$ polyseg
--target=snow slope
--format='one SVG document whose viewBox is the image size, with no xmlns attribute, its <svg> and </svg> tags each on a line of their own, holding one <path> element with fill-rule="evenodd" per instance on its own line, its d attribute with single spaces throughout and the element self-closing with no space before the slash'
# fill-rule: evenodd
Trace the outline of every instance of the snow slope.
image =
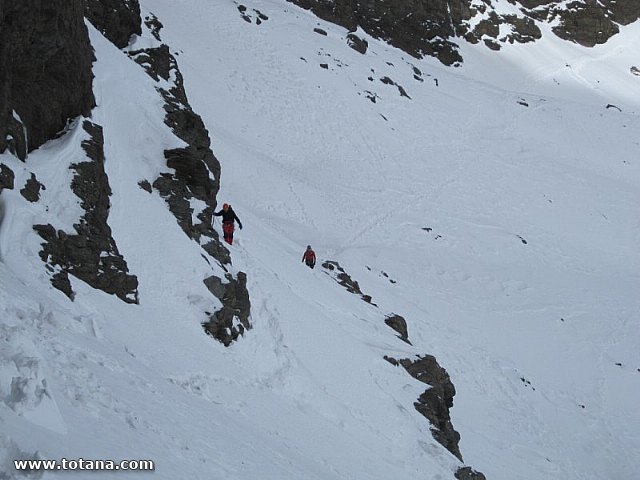
<svg viewBox="0 0 640 480">
<path fill-rule="evenodd" d="M 234 269 L 247 272 L 254 328 L 228 349 L 205 335 L 200 324 L 219 305 L 201 281 L 220 269 L 202 259 L 200 248 L 185 236 L 157 193 L 148 194 L 136 184 L 165 170 L 162 150 L 180 145 L 163 122 L 162 101 L 144 71 L 89 26 L 96 55 L 94 88 L 98 105 L 91 119 L 104 125 L 106 168 L 113 193 L 109 220 L 118 248 L 139 280 L 140 305 L 129 305 L 72 279 L 77 296 L 73 303 L 52 287 L 38 253 L 40 240 L 30 225 L 50 222 L 57 228 L 69 228 L 81 213 L 65 167 L 82 156 L 80 123 L 30 156 L 25 165 L 5 154 L 0 159 L 15 171 L 17 187 L 34 171 L 47 187 L 40 202 L 28 205 L 16 190 L 2 192 L 4 215 L 0 228 L 0 478 L 20 478 L 11 465 L 13 457 L 154 459 L 156 473 L 104 473 L 105 478 L 327 479 L 452 478 L 460 463 L 431 437 L 428 423 L 412 406 L 425 387 L 382 358 L 433 354 L 452 377 L 457 393 L 451 414 L 465 462 L 495 480 L 636 479 L 640 444 L 639 257 L 638 78 L 628 72 L 639 29 L 630 26 L 608 44 L 589 51 L 547 36 L 539 44 L 511 46 L 496 55 L 481 47 L 464 46 L 465 67 L 453 71 L 430 60 L 416 60 L 371 38 L 366 56 L 346 46 L 346 31 L 280 0 L 254 0 L 245 4 L 252 23 L 243 20 L 234 1 L 142 1 L 143 15 L 150 10 L 166 25 L 160 34 L 177 55 L 191 105 L 204 119 L 223 170 L 219 202 L 230 201 L 245 226 L 231 249 Z M 378 307 L 346 292 L 319 267 L 311 271 L 299 262 L 308 242 L 321 258 L 339 261 Z M 392 311 L 407 318 L 411 347 L 399 340 L 383 321 Z M 379 79 L 386 77 L 402 86 L 409 98 Z M 258 26 L 256 9 L 268 17 Z M 82 478 L 75 472 L 54 476 Z M 328 36 L 312 32 L 319 25 Z M 566 58 L 573 69 L 560 68 Z"/>
</svg>

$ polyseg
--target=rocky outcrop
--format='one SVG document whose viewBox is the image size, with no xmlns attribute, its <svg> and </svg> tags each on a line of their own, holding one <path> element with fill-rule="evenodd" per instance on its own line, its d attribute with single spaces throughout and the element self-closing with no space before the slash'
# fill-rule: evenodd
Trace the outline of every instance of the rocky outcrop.
<svg viewBox="0 0 640 480">
<path fill-rule="evenodd" d="M 430 355 L 425 355 L 415 360 L 405 359 L 398 361 L 412 377 L 430 386 L 418 399 L 414 405 L 417 411 L 427 418 L 432 423 L 432 432 L 435 439 L 462 461 L 462 456 L 458 446 L 460 435 L 453 427 L 448 410 L 453 407 L 453 399 L 456 393 L 455 388 L 446 370 L 440 366 L 434 357 Z"/>
<path fill-rule="evenodd" d="M 330 2 L 322 0 L 288 0 L 304 8 L 310 10 L 320 17 L 354 31 L 360 27 L 373 37 L 382 39 L 416 57 L 434 56 L 446 65 L 459 65 L 463 60 L 459 52 L 458 43 L 463 39 L 474 44 L 482 42 L 489 48 L 499 50 L 504 43 L 525 43 L 535 41 L 543 35 L 537 23 L 558 23 L 552 31 L 561 38 L 587 46 L 605 42 L 619 31 L 618 24 L 626 25 L 640 19 L 640 3 L 636 0 L 577 0 L 567 3 L 563 0 L 512 0 L 508 2 L 518 7 L 518 13 L 498 13 L 492 3 L 486 0 L 479 2 L 471 0 L 384 0 L 373 2 L 362 2 L 358 0 L 337 0 Z"/>
<path fill-rule="evenodd" d="M 354 33 L 349 33 L 346 38 L 348 44 L 351 48 L 364 55 L 366 52 L 368 47 L 368 43 L 365 39 L 361 38 Z"/>
<path fill-rule="evenodd" d="M 195 113 L 189 104 L 183 83 L 183 78 L 175 58 L 166 44 L 161 43 L 160 31 L 163 25 L 153 14 L 144 19 L 144 25 L 159 43 L 157 47 L 128 51 L 129 56 L 145 70 L 158 83 L 157 90 L 164 100 L 165 122 L 175 135 L 186 143 L 185 147 L 170 149 L 164 152 L 167 167 L 173 171 L 160 174 L 151 185 L 167 203 L 169 209 L 186 235 L 195 241 L 228 272 L 231 259 L 228 250 L 221 244 L 218 234 L 211 224 L 217 203 L 216 196 L 219 190 L 220 164 L 211 149 L 209 134 L 200 116 Z M 225 281 L 215 276 L 206 279 L 205 284 L 222 304 L 222 308 L 209 315 L 209 320 L 203 324 L 203 329 L 227 347 L 251 327 L 249 294 L 246 287 L 246 273 L 239 272 L 235 278 L 230 272 L 225 275 Z M 141 188 L 150 188 L 149 182 L 141 181 Z M 194 205 L 205 205 L 198 212 L 194 212 Z"/>
<path fill-rule="evenodd" d="M 31 202 L 37 202 L 40 197 L 40 190 L 46 190 L 46 187 L 41 183 L 37 179 L 33 172 L 23 188 L 20 192 L 23 197 L 27 200 Z"/>
<path fill-rule="evenodd" d="M 13 189 L 14 187 L 15 176 L 13 171 L 9 167 L 4 164 L 0 164 L 0 193 L 2 193 L 3 189 Z"/>
<path fill-rule="evenodd" d="M 411 359 L 407 358 L 399 360 L 389 356 L 384 356 L 385 360 L 395 366 L 401 366 L 415 379 L 429 386 L 418 398 L 414 403 L 414 408 L 429 421 L 432 434 L 435 439 L 462 462 L 462 457 L 459 447 L 460 435 L 453 427 L 449 412 L 453 405 L 453 399 L 456 393 L 455 388 L 446 370 L 440 366 L 435 357 L 428 354 Z M 322 265 L 326 273 L 332 277 L 350 293 L 358 295 L 364 300 L 371 304 L 371 297 L 363 294 L 358 283 L 335 261 L 327 260 Z M 400 315 L 393 313 L 385 317 L 385 324 L 398 333 L 398 338 L 410 345 L 406 319 Z M 484 475 L 468 467 L 459 467 L 455 477 L 464 480 L 486 480 Z M 225 287 L 215 278 L 205 280 L 208 287 L 216 296 L 220 296 L 225 291 Z M 388 278 L 388 274 L 381 272 L 383 277 Z M 367 266 L 368 271 L 373 270 Z"/>
<path fill-rule="evenodd" d="M 1 1 L 0 9 L 0 153 L 7 149 L 24 161 L 27 154 L 55 136 L 65 128 L 69 119 L 82 115 L 88 115 L 95 103 L 92 91 L 92 68 L 93 54 L 84 20 L 84 0 L 22 0 L 18 1 Z"/>
<path fill-rule="evenodd" d="M 471 18 L 470 0 L 419 0 L 408 2 L 401 0 L 385 0 L 377 2 L 361 2 L 357 0 L 338 0 L 331 2 L 320 0 L 289 0 L 303 8 L 311 10 L 321 18 L 340 25 L 354 32 L 359 26 L 371 36 L 382 39 L 416 57 L 428 55 L 438 57 L 446 66 L 460 63 L 462 59 L 457 46 L 448 39 L 458 36 L 457 28 L 463 21 Z"/>
<path fill-rule="evenodd" d="M 57 230 L 51 225 L 37 225 L 33 227 L 44 240 L 40 254 L 52 276 L 52 284 L 73 300 L 74 295 L 67 275 L 73 275 L 95 288 L 116 296 L 128 303 L 138 303 L 138 282 L 136 277 L 128 273 L 127 263 L 119 253 L 107 221 L 109 211 L 111 190 L 104 168 L 103 137 L 101 126 L 85 120 L 83 127 L 90 137 L 81 143 L 89 159 L 83 162 L 72 164 L 70 168 L 75 171 L 71 186 L 74 193 L 81 201 L 81 206 L 85 213 L 74 226 L 75 234 Z"/>
<path fill-rule="evenodd" d="M 216 195 L 219 189 L 220 165 L 210 148 L 210 139 L 201 117 L 193 111 L 187 99 L 182 77 L 175 58 L 165 43 L 158 47 L 129 52 L 130 56 L 146 70 L 149 75 L 158 81 L 165 80 L 172 86 L 156 88 L 165 100 L 165 123 L 171 128 L 175 135 L 187 143 L 186 147 L 172 149 L 164 151 L 167 167 L 172 168 L 173 173 L 163 173 L 153 182 L 153 186 L 165 200 L 184 232 L 202 246 L 204 250 L 223 264 L 230 264 L 229 251 L 221 245 L 218 234 L 212 227 L 212 215 L 216 206 Z M 192 200 L 199 200 L 207 206 L 196 215 L 197 222 L 193 221 Z"/>
<path fill-rule="evenodd" d="M 476 471 L 470 467 L 460 467 L 454 475 L 456 479 L 461 480 L 486 480 L 485 475 L 481 473 Z"/>
<path fill-rule="evenodd" d="M 464 39 L 471 43 L 476 43 L 483 41 L 488 48 L 495 50 L 500 50 L 503 43 L 526 43 L 534 41 L 541 38 L 542 34 L 540 29 L 532 18 L 525 16 L 520 16 L 513 14 L 503 15 L 499 15 L 494 11 L 490 11 L 486 15 L 474 28 L 470 29 L 463 35 Z M 502 25 L 508 26 L 508 33 L 500 35 Z"/>
<path fill-rule="evenodd" d="M 380 78 L 381 82 L 386 85 L 390 85 L 395 86 L 398 90 L 399 93 L 402 97 L 411 98 L 407 93 L 405 89 L 400 85 L 387 76 Z"/>
<path fill-rule="evenodd" d="M 363 294 L 357 281 L 353 280 L 349 274 L 335 261 L 328 260 L 322 263 L 322 267 L 326 269 L 328 274 L 334 277 L 338 283 L 342 286 L 349 292 L 360 296 L 362 300 L 375 306 L 378 306 L 372 302 L 372 296 Z"/>
<path fill-rule="evenodd" d="M 458 445 L 461 435 L 452 427 L 449 410 L 453 405 L 453 398 L 455 394 L 455 388 L 446 370 L 440 366 L 434 357 L 430 355 L 425 355 L 414 360 L 408 359 L 397 360 L 388 356 L 383 357 L 395 366 L 400 365 L 414 378 L 430 387 L 421 395 L 414 404 L 415 409 L 429 420 L 434 438 L 462 462 L 462 457 Z"/>
<path fill-rule="evenodd" d="M 141 26 L 140 8 L 138 0 L 85 0 L 85 14 L 88 20 L 109 40 L 119 48 L 123 48 L 128 45 L 131 36 L 135 34 L 139 35 L 142 33 Z"/>
<path fill-rule="evenodd" d="M 239 272 L 236 280 L 228 273 L 226 277 L 227 283 L 222 283 L 219 278 L 212 276 L 205 280 L 205 284 L 209 289 L 221 302 L 224 306 L 212 315 L 209 321 L 203 324 L 205 331 L 225 345 L 228 346 L 246 331 L 252 328 L 249 321 L 250 309 L 250 300 L 246 286 L 247 278 L 245 273 Z"/>
<path fill-rule="evenodd" d="M 404 359 L 398 360 L 388 356 L 383 357 L 394 366 L 401 366 L 415 379 L 429 386 L 414 404 L 415 409 L 430 422 L 433 437 L 437 441 L 462 462 L 463 461 L 459 446 L 460 435 L 452 426 L 449 410 L 453 405 L 453 399 L 456 393 L 455 388 L 446 370 L 440 366 L 434 356 L 425 355 L 412 359 Z M 462 466 L 455 472 L 455 478 L 459 480 L 487 480 L 483 474 L 467 466 Z"/>
<path fill-rule="evenodd" d="M 401 316 L 397 314 L 391 314 L 385 318 L 385 324 L 394 330 L 399 334 L 398 338 L 409 344 L 411 344 L 408 337 L 408 332 L 406 320 Z"/>
</svg>

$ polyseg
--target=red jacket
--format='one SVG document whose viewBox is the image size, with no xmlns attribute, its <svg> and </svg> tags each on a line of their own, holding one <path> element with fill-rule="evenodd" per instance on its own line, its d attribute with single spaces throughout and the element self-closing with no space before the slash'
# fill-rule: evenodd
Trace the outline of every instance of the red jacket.
<svg viewBox="0 0 640 480">
<path fill-rule="evenodd" d="M 312 250 L 306 250 L 302 258 L 302 261 L 306 262 L 308 264 L 314 264 L 316 263 L 316 259 L 315 252 Z"/>
</svg>

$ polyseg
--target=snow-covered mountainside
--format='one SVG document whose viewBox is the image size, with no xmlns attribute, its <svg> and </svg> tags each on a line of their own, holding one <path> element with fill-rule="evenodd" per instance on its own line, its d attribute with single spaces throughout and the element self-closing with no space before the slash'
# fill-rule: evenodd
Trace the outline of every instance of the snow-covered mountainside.
<svg viewBox="0 0 640 480">
<path fill-rule="evenodd" d="M 21 115 L 19 85 L 58 90 L 69 70 L 42 77 L 52 63 L 43 61 L 20 77 L 1 73 L 0 195 L 0 479 L 23 479 L 14 459 L 153 460 L 155 472 L 31 471 L 32 478 L 291 479 L 413 479 L 566 480 L 637 480 L 637 453 L 640 449 L 640 248 L 640 87 L 640 23 L 623 26 L 606 43 L 589 48 L 549 34 L 532 43 L 504 43 L 498 52 L 468 41 L 458 44 L 464 62 L 453 70 L 432 57 L 416 58 L 359 28 L 351 32 L 285 0 L 140 0 L 104 1 L 55 1 L 75 12 L 84 4 L 88 37 L 94 52 L 92 93 L 82 94 L 83 76 L 64 105 L 77 115 L 54 140 L 32 143 L 27 126 L 40 117 L 36 108 Z M 210 218 L 227 201 L 244 224 L 231 245 L 223 244 L 220 217 Z M 45 40 L 68 54 L 59 32 L 83 33 L 76 23 L 55 20 L 60 27 Z M 21 46 L 15 17 L 4 29 L 0 38 Z M 313 271 L 300 262 L 307 243 L 319 258 Z M 4 42 L 0 58 L 19 64 Z M 494 9 L 507 16 L 511 4 L 495 1 Z M 77 65 L 80 72 L 90 50 L 80 50 Z"/>
</svg>

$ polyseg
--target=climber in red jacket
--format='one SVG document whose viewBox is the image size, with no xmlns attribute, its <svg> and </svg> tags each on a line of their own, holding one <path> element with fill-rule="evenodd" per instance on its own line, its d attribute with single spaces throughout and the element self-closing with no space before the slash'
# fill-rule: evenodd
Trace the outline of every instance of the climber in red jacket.
<svg viewBox="0 0 640 480">
<path fill-rule="evenodd" d="M 314 268 L 316 261 L 316 256 L 310 245 L 308 245 L 304 254 L 302 258 L 302 261 L 306 263 L 306 265 L 312 269 Z"/>
</svg>

